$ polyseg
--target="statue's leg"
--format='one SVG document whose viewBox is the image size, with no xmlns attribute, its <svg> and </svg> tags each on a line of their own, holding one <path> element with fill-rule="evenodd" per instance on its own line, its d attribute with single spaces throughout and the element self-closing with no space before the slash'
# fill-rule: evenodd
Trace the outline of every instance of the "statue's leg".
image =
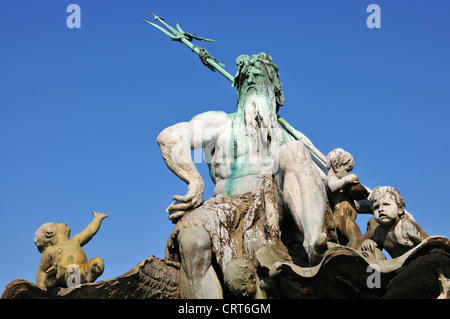
<svg viewBox="0 0 450 319">
<path fill-rule="evenodd" d="M 311 156 L 301 141 L 291 141 L 280 147 L 279 154 L 274 165 L 274 173 L 275 183 L 279 198 L 284 206 L 292 216 L 297 226 L 303 235 L 304 239 L 303 245 L 308 255 L 310 264 L 313 265 L 319 263 L 323 253 L 326 249 L 326 235 L 323 231 L 324 220 L 326 205 L 326 193 L 325 186 L 317 171 L 312 161 Z"/>
<path fill-rule="evenodd" d="M 192 299 L 219 299 L 223 298 L 222 289 L 220 282 L 211 264 L 212 257 L 211 242 L 209 235 L 205 229 L 198 227 L 191 227 L 193 228 L 183 229 L 178 235 L 178 242 L 181 259 L 180 280 L 180 290 L 181 298 Z"/>
<path fill-rule="evenodd" d="M 98 257 L 94 257 L 83 264 L 81 265 L 81 269 L 80 269 L 82 277 L 82 282 L 93 282 L 99 277 L 100 277 L 104 270 L 104 262 L 102 258 Z"/>
<path fill-rule="evenodd" d="M 348 241 L 347 246 L 354 249 L 358 249 L 361 243 L 362 239 L 362 234 L 359 227 L 356 222 L 357 213 L 353 207 L 346 201 L 342 201 L 344 202 L 339 203 L 334 214 L 336 226 L 341 230 L 343 234 L 347 237 Z"/>
</svg>

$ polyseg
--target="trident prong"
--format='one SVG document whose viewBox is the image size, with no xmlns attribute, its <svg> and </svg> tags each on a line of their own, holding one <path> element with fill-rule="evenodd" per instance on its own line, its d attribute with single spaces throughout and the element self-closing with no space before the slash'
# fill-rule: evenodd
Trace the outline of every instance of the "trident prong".
<svg viewBox="0 0 450 319">
<path fill-rule="evenodd" d="M 153 23 L 146 20 L 143 20 L 143 22 L 147 23 L 153 26 L 161 31 L 165 34 L 172 40 L 176 40 L 174 36 L 170 33 L 161 27 Z"/>
<path fill-rule="evenodd" d="M 166 27 L 175 37 L 179 37 L 181 36 L 180 32 L 173 28 L 165 22 L 163 18 L 161 18 L 153 13 L 151 12 L 149 12 L 153 15 L 154 19 L 154 20 L 158 21 Z"/>
<path fill-rule="evenodd" d="M 178 24 L 177 22 L 176 27 L 180 33 L 184 34 L 185 32 L 181 27 L 179 22 Z"/>
<path fill-rule="evenodd" d="M 234 81 L 234 77 L 222 68 L 223 64 L 222 64 L 213 57 L 209 55 L 208 51 L 191 43 L 192 40 L 195 39 L 200 41 L 215 42 L 214 40 L 209 39 L 197 36 L 193 34 L 184 31 L 178 22 L 176 26 L 177 30 L 173 28 L 169 25 L 163 19 L 151 12 L 150 12 L 154 18 L 156 20 L 163 24 L 167 29 L 167 30 L 149 21 L 143 20 L 143 22 L 147 23 L 155 27 L 167 35 L 170 39 L 174 41 L 178 41 L 184 44 L 188 47 L 199 56 L 203 64 L 213 71 L 218 71 L 233 83 Z"/>
<path fill-rule="evenodd" d="M 145 20 L 143 21 L 157 28 L 169 37 L 172 41 L 178 41 L 183 43 L 199 56 L 203 64 L 213 71 L 217 70 L 231 82 L 234 87 L 234 77 L 224 69 L 222 64 L 213 57 L 209 55 L 206 49 L 197 46 L 191 43 L 192 39 L 195 39 L 200 41 L 215 42 L 214 40 L 203 38 L 186 32 L 185 33 L 178 22 L 176 26 L 177 30 L 165 23 L 163 18 L 161 18 L 150 12 L 156 20 L 163 24 L 170 32 L 155 24 Z M 326 175 L 327 171 L 326 166 L 326 157 L 309 141 L 305 135 L 296 130 L 285 120 L 278 115 L 278 121 L 285 129 L 289 133 L 297 140 L 301 141 L 317 159 L 319 163 L 315 163 L 321 168 L 321 171 Z"/>
<path fill-rule="evenodd" d="M 162 24 L 167 28 L 167 30 L 153 23 L 146 20 L 143 20 L 143 22 L 147 23 L 155 27 L 161 31 L 168 36 L 171 40 L 183 42 L 182 39 L 185 39 L 190 42 L 194 39 L 199 40 L 197 41 L 215 42 L 215 40 L 209 39 L 202 37 L 186 32 L 181 28 L 180 23 L 177 23 L 176 26 L 177 29 L 175 29 L 165 22 L 164 19 L 158 16 L 151 12 L 150 13 L 154 18 L 154 20 L 158 21 Z M 169 29 L 170 33 L 167 31 Z"/>
<path fill-rule="evenodd" d="M 167 30 L 158 25 L 153 23 L 146 20 L 143 20 L 143 22 L 147 23 L 153 26 L 161 31 L 165 34 L 173 41 L 181 41 L 181 40 L 183 36 L 180 32 L 172 28 L 171 26 L 164 22 L 164 19 L 158 16 L 151 12 L 150 12 L 154 18 L 154 20 L 158 21 L 164 25 L 167 29 Z M 166 31 L 169 30 L 170 32 Z"/>
</svg>

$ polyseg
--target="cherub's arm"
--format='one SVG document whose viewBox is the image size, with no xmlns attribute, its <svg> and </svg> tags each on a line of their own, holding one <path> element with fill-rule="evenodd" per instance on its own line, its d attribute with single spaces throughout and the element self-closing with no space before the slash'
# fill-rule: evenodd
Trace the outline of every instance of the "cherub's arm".
<svg viewBox="0 0 450 319">
<path fill-rule="evenodd" d="M 402 227 L 402 231 L 404 234 L 406 236 L 416 245 L 420 244 L 423 240 L 429 237 L 429 236 L 415 221 L 408 218 L 403 219 Z"/>
<path fill-rule="evenodd" d="M 72 237 L 71 240 L 74 240 L 79 242 L 81 246 L 82 246 L 89 242 L 99 229 L 102 221 L 105 218 L 109 216 L 110 215 L 93 212 L 92 213 L 94 214 L 94 218 L 84 230 L 78 234 Z"/>
<path fill-rule="evenodd" d="M 364 200 L 354 200 L 356 210 L 358 214 L 373 214 L 372 208 L 371 208 L 370 204 L 367 199 L 362 199 Z"/>
<path fill-rule="evenodd" d="M 46 276 L 46 272 L 39 267 L 36 274 L 36 282 L 37 286 L 38 286 L 43 289 L 46 289 L 45 282 Z"/>
<path fill-rule="evenodd" d="M 367 225 L 365 234 L 363 235 L 363 239 L 372 239 L 374 238 L 375 230 L 378 225 L 379 224 L 375 221 L 374 216 L 367 221 Z"/>
<path fill-rule="evenodd" d="M 340 190 L 344 188 L 344 186 L 350 183 L 358 183 L 359 179 L 357 175 L 355 174 L 351 174 L 339 179 L 338 177 L 334 176 L 328 176 L 327 179 L 327 185 L 331 192 L 335 192 Z"/>
<path fill-rule="evenodd" d="M 41 257 L 40 263 L 38 269 L 36 273 L 36 284 L 43 289 L 46 289 L 46 285 L 45 282 L 47 275 L 47 271 L 51 266 L 51 259 L 49 254 L 45 251 L 44 251 Z"/>
<path fill-rule="evenodd" d="M 364 251 L 369 251 L 373 252 L 375 251 L 375 247 L 378 247 L 381 251 L 382 247 L 376 241 L 375 234 L 375 230 L 378 226 L 378 224 L 373 217 L 368 220 L 367 224 L 367 228 L 365 234 L 362 236 L 361 241 L 362 241 L 361 248 Z"/>
</svg>

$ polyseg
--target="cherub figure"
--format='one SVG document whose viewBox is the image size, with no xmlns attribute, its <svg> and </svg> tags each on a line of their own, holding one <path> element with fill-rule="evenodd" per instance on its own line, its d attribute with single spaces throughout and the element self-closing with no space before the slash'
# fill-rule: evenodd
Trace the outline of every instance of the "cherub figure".
<svg viewBox="0 0 450 319">
<path fill-rule="evenodd" d="M 110 215 L 93 212 L 94 218 L 82 232 L 70 238 L 70 228 L 64 223 L 47 223 L 42 225 L 35 233 L 34 242 L 39 250 L 42 254 L 40 264 L 37 271 L 36 278 L 36 284 L 45 290 L 54 287 L 67 287 L 67 280 L 76 270 L 76 275 L 79 276 L 78 283 L 94 282 L 103 272 L 104 268 L 104 263 L 101 257 L 95 257 L 89 260 L 87 258 L 81 247 L 90 241 L 97 232 L 103 219 Z"/>
<path fill-rule="evenodd" d="M 384 248 L 393 259 L 400 256 L 419 244 L 429 236 L 405 210 L 405 203 L 400 193 L 396 188 L 389 186 L 383 186 L 381 187 L 376 187 L 369 196 L 369 201 L 373 210 L 374 217 L 369 220 L 367 231 L 363 237 L 363 241 L 361 245 L 361 251 L 366 252 L 373 253 L 377 247 L 380 251 Z"/>
<path fill-rule="evenodd" d="M 340 243 L 344 242 L 347 246 L 355 249 L 359 248 L 361 242 L 362 234 L 356 222 L 357 210 L 354 200 L 361 200 L 367 197 L 369 193 L 365 187 L 360 183 L 357 175 L 348 173 L 354 168 L 354 160 L 352 155 L 341 148 L 336 148 L 327 155 L 327 164 L 328 172 L 326 180 L 326 185 L 328 196 L 333 212 L 331 226 L 335 228 L 337 239 Z M 330 223 L 326 223 L 328 228 L 330 228 Z"/>
</svg>

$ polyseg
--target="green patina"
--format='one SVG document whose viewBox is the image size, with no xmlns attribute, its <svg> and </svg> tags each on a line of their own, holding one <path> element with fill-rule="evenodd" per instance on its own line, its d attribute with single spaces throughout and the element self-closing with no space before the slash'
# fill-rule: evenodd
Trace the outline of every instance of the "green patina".
<svg viewBox="0 0 450 319">
<path fill-rule="evenodd" d="M 151 13 L 156 21 L 160 22 L 166 29 L 148 21 L 143 21 L 157 28 L 165 34 L 173 41 L 178 41 L 184 44 L 200 57 L 203 64 L 213 71 L 217 71 L 230 81 L 233 87 L 237 87 L 238 100 L 237 113 L 228 114 L 232 120 L 232 127 L 234 139 L 227 145 L 229 154 L 234 154 L 234 159 L 238 159 L 238 148 L 245 147 L 246 154 L 248 150 L 248 141 L 241 139 L 244 145 L 237 143 L 240 133 L 237 129 L 235 119 L 239 114 L 240 100 L 245 100 L 247 97 L 245 91 L 241 92 L 243 82 L 256 82 L 266 74 L 274 88 L 276 103 L 276 113 L 284 103 L 284 94 L 281 88 L 282 86 L 278 74 L 279 69 L 272 61 L 271 57 L 267 54 L 261 53 L 252 56 L 246 55 L 239 56 L 236 61 L 237 73 L 234 77 L 224 69 L 222 64 L 213 57 L 209 55 L 206 49 L 197 46 L 191 43 L 193 39 L 200 41 L 214 42 L 216 41 L 200 37 L 182 30 L 178 22 L 176 26 L 176 29 L 167 24 L 163 19 Z M 280 145 L 288 141 L 295 139 L 303 142 L 306 147 L 316 158 L 316 163 L 321 167 L 323 171 L 326 171 L 326 157 L 312 145 L 310 141 L 301 133 L 294 128 L 284 119 L 277 114 L 278 126 L 281 130 L 283 141 Z M 251 167 L 246 161 L 234 160 L 230 162 L 230 172 L 231 176 L 226 185 L 228 194 L 230 193 L 233 185 L 238 177 L 245 176 L 250 173 Z M 210 162 L 208 163 L 211 178 L 215 184 L 214 170 Z"/>
</svg>

